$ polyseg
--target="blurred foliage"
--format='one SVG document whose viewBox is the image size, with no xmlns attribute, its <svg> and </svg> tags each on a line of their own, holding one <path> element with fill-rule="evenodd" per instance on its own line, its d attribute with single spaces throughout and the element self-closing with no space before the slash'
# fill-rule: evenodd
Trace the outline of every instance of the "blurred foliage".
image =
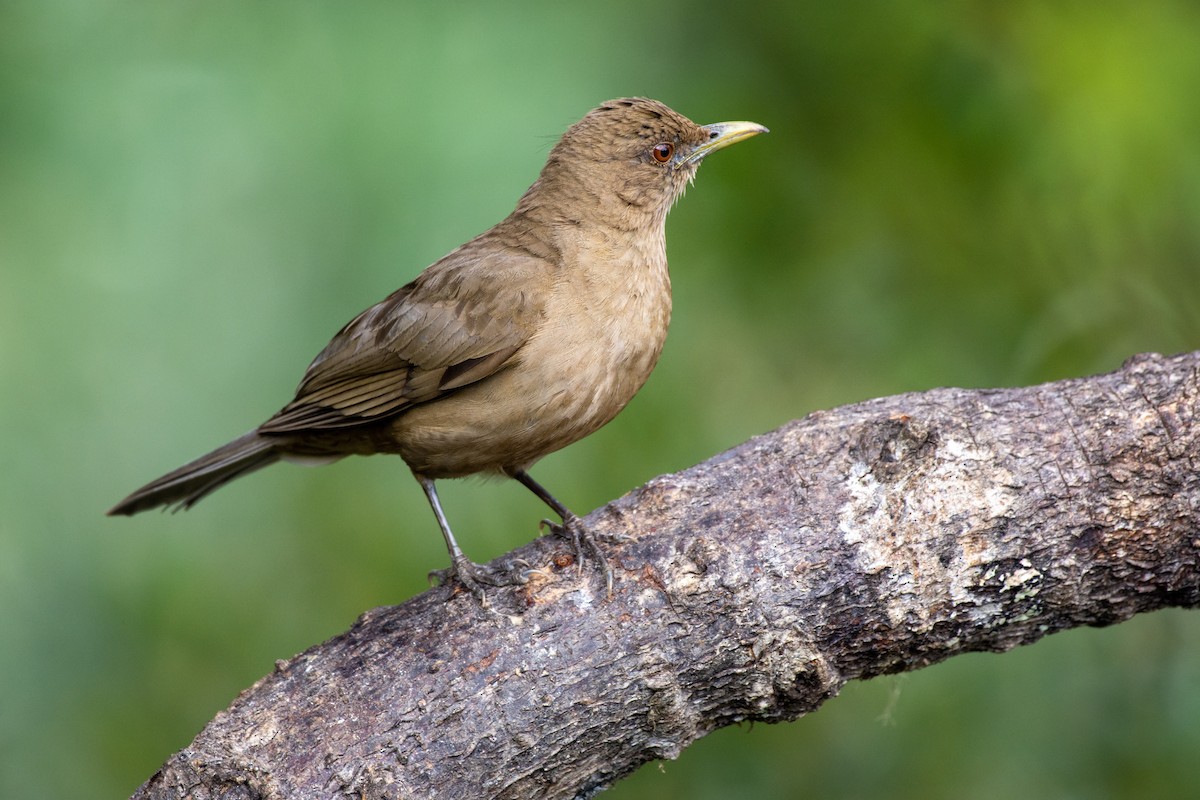
<svg viewBox="0 0 1200 800">
<path fill-rule="evenodd" d="M 743 117 L 770 125 L 772 134 L 714 157 L 668 224 L 677 312 L 662 364 L 643 393 L 612 426 L 544 462 L 554 492 L 582 513 L 659 473 L 676 470 L 813 409 L 935 385 L 1018 385 L 1114 369 L 1131 353 L 1200 348 L 1200 12 L 1194 2 L 1049 2 L 633 3 L 147 2 L 16 0 L 0 6 L 0 525 L 0 797 L 122 797 L 273 663 L 343 629 L 364 609 L 408 598 L 446 558 L 422 494 L 398 459 L 357 459 L 314 471 L 280 466 L 234 485 L 188 514 L 107 520 L 101 512 L 135 486 L 251 427 L 288 399 L 304 365 L 346 319 L 508 212 L 561 130 L 601 100 L 630 93 L 656 96 L 700 122 Z M 853 685 L 818 713 L 791 725 L 728 728 L 617 786 L 611 797 L 1180 797 L 1195 789 L 1200 738 L 1200 617 L 1163 611 L 1105 631 L 1077 630 L 1002 656 L 967 656 L 903 677 Z M 519 486 L 475 481 L 447 485 L 442 498 L 470 555 L 483 560 L 532 538 L 543 509 Z"/>
</svg>

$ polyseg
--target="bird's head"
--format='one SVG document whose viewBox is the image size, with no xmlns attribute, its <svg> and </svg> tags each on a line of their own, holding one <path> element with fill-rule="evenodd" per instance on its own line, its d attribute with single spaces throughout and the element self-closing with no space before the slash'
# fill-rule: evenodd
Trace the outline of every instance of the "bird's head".
<svg viewBox="0 0 1200 800">
<path fill-rule="evenodd" d="M 660 102 L 645 98 L 622 98 L 603 103 L 568 129 L 551 152 L 541 180 L 554 183 L 559 190 L 575 190 L 593 197 L 604 205 L 636 217 L 645 214 L 662 219 L 693 178 L 700 162 L 710 153 L 768 130 L 764 126 L 750 122 L 724 122 L 700 126 Z"/>
</svg>

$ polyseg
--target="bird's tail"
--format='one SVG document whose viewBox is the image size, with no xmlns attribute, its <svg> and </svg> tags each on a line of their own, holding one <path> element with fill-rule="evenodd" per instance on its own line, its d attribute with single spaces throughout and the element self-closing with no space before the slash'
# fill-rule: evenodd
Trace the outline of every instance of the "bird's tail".
<svg viewBox="0 0 1200 800">
<path fill-rule="evenodd" d="M 108 511 L 108 515 L 131 515 L 159 506 L 173 506 L 177 509 L 185 509 L 232 480 L 278 461 L 281 456 L 270 439 L 253 431 L 159 478 L 134 492 Z"/>
</svg>

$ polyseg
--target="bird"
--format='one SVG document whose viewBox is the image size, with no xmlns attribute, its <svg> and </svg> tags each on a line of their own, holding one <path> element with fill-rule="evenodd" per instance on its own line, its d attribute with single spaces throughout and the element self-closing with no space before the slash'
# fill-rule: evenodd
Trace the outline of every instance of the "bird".
<svg viewBox="0 0 1200 800">
<path fill-rule="evenodd" d="M 605 101 L 568 128 L 551 150 L 539 175 L 508 217 L 424 269 L 416 278 L 347 322 L 308 366 L 292 400 L 257 428 L 134 491 L 107 514 L 131 515 L 160 506 L 184 510 L 231 481 L 276 462 L 328 463 L 349 455 L 397 454 L 405 461 L 426 495 L 450 555 L 451 567 L 438 573 L 444 584 L 454 579 L 482 600 L 486 587 L 516 582 L 511 576 L 469 560 L 455 539 L 436 490 L 437 480 L 480 474 L 512 477 L 533 492 L 563 521 L 550 529 L 573 541 L 580 566 L 585 544 L 596 554 L 612 591 L 612 573 L 590 530 L 527 472 L 536 461 L 589 435 L 614 418 L 643 386 L 656 364 L 666 338 L 672 303 L 665 242 L 666 215 L 694 178 L 700 162 L 714 152 L 768 130 L 760 124 L 741 121 L 699 125 L 655 99 L 631 97 Z"/>
</svg>

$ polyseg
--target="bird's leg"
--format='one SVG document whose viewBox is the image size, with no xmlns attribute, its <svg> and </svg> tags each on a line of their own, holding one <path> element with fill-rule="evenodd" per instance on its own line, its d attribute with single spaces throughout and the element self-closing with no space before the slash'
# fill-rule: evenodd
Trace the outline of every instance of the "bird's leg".
<svg viewBox="0 0 1200 800">
<path fill-rule="evenodd" d="M 474 563 L 467 558 L 456 541 L 441 506 L 433 480 L 421 475 L 413 473 L 421 485 L 432 508 L 444 538 L 451 560 L 451 567 L 445 570 L 436 570 L 429 573 L 430 578 L 437 578 L 441 584 L 445 584 L 451 577 L 456 577 L 462 585 L 478 598 L 481 603 L 486 603 L 484 586 L 501 586 L 521 582 L 519 578 L 504 578 L 485 566 Z"/>
<path fill-rule="evenodd" d="M 595 536 L 583 523 L 581 519 L 567 508 L 529 475 L 524 469 L 512 472 L 512 477 L 528 488 L 557 514 L 563 519 L 561 526 L 547 519 L 541 522 L 558 535 L 570 540 L 574 548 L 578 568 L 582 571 L 584 560 L 584 546 L 591 550 L 605 578 L 608 594 L 612 594 L 613 574 L 606 557 L 599 547 Z"/>
</svg>

